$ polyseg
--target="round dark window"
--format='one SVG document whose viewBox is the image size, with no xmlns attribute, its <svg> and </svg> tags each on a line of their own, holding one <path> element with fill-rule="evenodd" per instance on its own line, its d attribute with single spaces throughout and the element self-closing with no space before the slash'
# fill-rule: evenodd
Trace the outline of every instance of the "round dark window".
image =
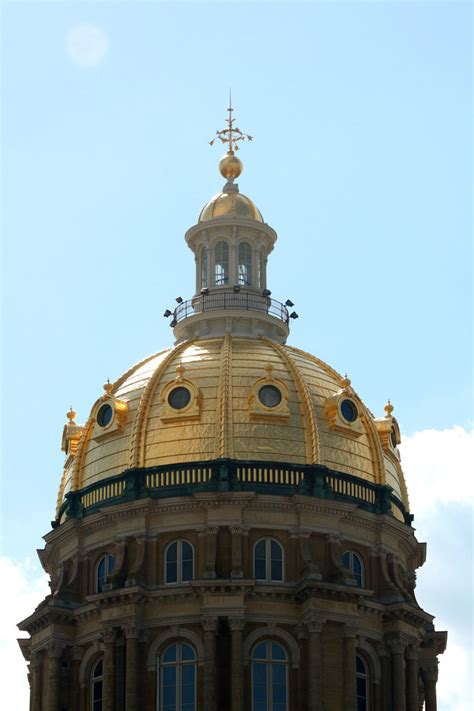
<svg viewBox="0 0 474 711">
<path fill-rule="evenodd" d="M 341 403 L 340 407 L 341 413 L 345 420 L 349 422 L 353 422 L 357 419 L 358 415 L 358 411 L 356 406 L 354 402 L 348 399 L 344 399 Z"/>
<path fill-rule="evenodd" d="M 272 385 L 266 385 L 261 387 L 258 394 L 261 403 L 265 406 L 271 408 L 275 407 L 280 404 L 282 398 L 280 390 L 276 387 Z"/>
<path fill-rule="evenodd" d="M 101 406 L 98 411 L 97 416 L 97 422 L 100 427 L 105 427 L 111 422 L 113 415 L 113 410 L 111 406 L 106 403 Z"/>
<path fill-rule="evenodd" d="M 397 438 L 396 433 L 394 428 L 392 428 L 390 435 L 391 443 L 394 449 L 395 448 L 397 447 Z"/>
<path fill-rule="evenodd" d="M 189 403 L 191 399 L 191 395 L 189 390 L 184 387 L 176 387 L 169 393 L 168 398 L 168 402 L 171 407 L 175 409 L 182 409 L 186 407 Z"/>
</svg>

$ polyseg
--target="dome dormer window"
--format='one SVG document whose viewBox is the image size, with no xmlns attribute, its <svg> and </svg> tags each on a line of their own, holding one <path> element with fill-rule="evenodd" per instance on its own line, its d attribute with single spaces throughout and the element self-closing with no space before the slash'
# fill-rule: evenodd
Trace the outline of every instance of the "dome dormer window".
<svg viewBox="0 0 474 711">
<path fill-rule="evenodd" d="M 260 402 L 266 407 L 272 408 L 277 407 L 280 403 L 282 399 L 281 391 L 276 386 L 272 385 L 265 385 L 260 388 L 258 395 Z"/>
<path fill-rule="evenodd" d="M 358 410 L 356 405 L 353 401 L 348 399 L 344 399 L 340 404 L 341 413 L 344 419 L 348 422 L 352 423 L 357 419 L 358 415 Z"/>
<path fill-rule="evenodd" d="M 168 402 L 171 407 L 179 410 L 183 409 L 190 403 L 191 399 L 191 394 L 188 388 L 181 386 L 179 386 L 170 391 L 168 398 Z"/>
<path fill-rule="evenodd" d="M 246 242 L 240 242 L 239 247 L 238 280 L 238 284 L 242 286 L 252 286 L 252 251 L 250 245 Z"/>
<path fill-rule="evenodd" d="M 111 422 L 113 417 L 113 411 L 112 406 L 105 402 L 99 409 L 97 413 L 97 422 L 100 427 L 104 428 L 108 426 Z"/>
<path fill-rule="evenodd" d="M 215 286 L 221 286 L 229 283 L 229 248 L 227 242 L 219 241 L 216 245 L 214 250 L 215 262 Z"/>
</svg>

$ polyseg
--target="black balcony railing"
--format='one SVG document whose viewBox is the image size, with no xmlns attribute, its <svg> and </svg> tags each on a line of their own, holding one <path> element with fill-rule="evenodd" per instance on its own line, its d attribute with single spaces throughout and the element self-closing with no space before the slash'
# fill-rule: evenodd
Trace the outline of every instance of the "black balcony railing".
<svg viewBox="0 0 474 711">
<path fill-rule="evenodd" d="M 289 320 L 289 313 L 287 307 L 283 304 L 267 296 L 241 291 L 220 291 L 200 295 L 189 300 L 181 302 L 174 311 L 171 325 L 175 325 L 184 319 L 204 312 L 216 310 L 228 310 L 232 309 L 254 311 L 268 314 L 288 324 Z"/>
<path fill-rule="evenodd" d="M 355 503 L 357 507 L 376 514 L 393 514 L 397 508 L 406 524 L 411 525 L 412 518 L 390 486 L 374 484 L 363 479 L 318 465 L 294 465 L 283 463 L 219 459 L 208 461 L 144 468 L 129 469 L 120 474 L 67 494 L 53 526 L 57 526 L 67 518 L 79 518 L 105 507 L 145 498 L 157 499 L 190 495 L 201 492 L 250 491 L 258 493 L 285 496 L 296 494 Z"/>
</svg>

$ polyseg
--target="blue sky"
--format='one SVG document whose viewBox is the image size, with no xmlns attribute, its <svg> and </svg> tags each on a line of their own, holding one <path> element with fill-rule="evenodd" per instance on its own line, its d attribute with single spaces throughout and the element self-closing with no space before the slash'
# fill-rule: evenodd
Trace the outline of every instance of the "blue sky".
<svg viewBox="0 0 474 711">
<path fill-rule="evenodd" d="M 204 204 L 224 182 L 216 169 L 221 151 L 207 142 L 223 125 L 231 86 L 238 125 L 256 139 L 240 153 L 245 167 L 239 182 L 241 191 L 251 196 L 280 237 L 269 262 L 269 284 L 276 299 L 292 298 L 300 317 L 293 325 L 290 342 L 317 355 L 351 377 L 354 386 L 377 416 L 390 396 L 403 433 L 471 426 L 471 229 L 472 19 L 470 2 L 372 2 L 87 2 L 3 3 L 2 152 L 2 249 L 3 551 L 17 560 L 35 551 L 53 515 L 62 462 L 60 439 L 66 411 L 72 404 L 83 423 L 106 378 L 115 379 L 135 361 L 172 344 L 172 333 L 162 314 L 178 294 L 189 298 L 194 288 L 194 262 L 182 238 Z M 67 34 L 84 23 L 99 28 L 108 44 L 101 60 L 89 66 L 78 65 L 67 51 Z"/>
</svg>

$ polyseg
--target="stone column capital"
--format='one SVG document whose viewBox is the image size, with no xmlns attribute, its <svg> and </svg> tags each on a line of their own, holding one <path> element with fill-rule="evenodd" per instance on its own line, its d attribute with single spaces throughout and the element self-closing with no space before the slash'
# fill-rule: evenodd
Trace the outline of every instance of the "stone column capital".
<svg viewBox="0 0 474 711">
<path fill-rule="evenodd" d="M 63 651 L 65 645 L 56 641 L 50 641 L 46 646 L 49 658 L 58 659 L 60 658 Z"/>
<path fill-rule="evenodd" d="M 71 658 L 73 662 L 79 662 L 82 660 L 84 652 L 82 648 L 78 645 L 74 645 L 72 648 L 71 653 Z"/>
<path fill-rule="evenodd" d="M 206 535 L 215 535 L 218 533 L 219 527 L 220 526 L 207 526 L 205 530 Z"/>
<path fill-rule="evenodd" d="M 359 628 L 357 622 L 355 621 L 351 621 L 344 624 L 344 637 L 347 639 L 354 639 L 357 637 Z"/>
<path fill-rule="evenodd" d="M 315 612 L 313 612 L 305 616 L 304 623 L 309 633 L 315 633 L 320 634 L 327 620 Z"/>
<path fill-rule="evenodd" d="M 102 631 L 101 635 L 102 641 L 106 644 L 110 644 L 116 641 L 116 633 L 114 628 L 106 628 Z"/>
<path fill-rule="evenodd" d="M 408 643 L 406 647 L 405 654 L 407 660 L 412 661 L 416 661 L 418 658 L 418 645 L 415 643 Z"/>
<path fill-rule="evenodd" d="M 403 655 L 405 651 L 406 643 L 400 636 L 396 636 L 386 638 L 386 643 L 392 655 Z"/>
<path fill-rule="evenodd" d="M 218 616 L 206 615 L 202 617 L 202 627 L 205 632 L 216 632 L 217 628 Z"/>
<path fill-rule="evenodd" d="M 244 530 L 243 526 L 239 525 L 233 525 L 228 527 L 232 535 L 242 535 L 244 531 Z"/>
<path fill-rule="evenodd" d="M 39 650 L 31 654 L 30 659 L 30 665 L 31 669 L 40 669 L 43 662 L 43 650 Z"/>
<path fill-rule="evenodd" d="M 129 623 L 122 628 L 125 634 L 127 640 L 130 639 L 138 639 L 140 635 L 141 630 L 140 626 L 134 623 Z"/>
<path fill-rule="evenodd" d="M 422 663 L 421 668 L 421 674 L 424 681 L 428 681 L 437 682 L 438 678 L 438 667 L 439 663 L 437 659 L 431 661 L 428 663 Z"/>
<path fill-rule="evenodd" d="M 236 616 L 233 616 L 229 617 L 229 625 L 232 632 L 235 631 L 243 631 L 244 628 L 246 623 L 244 617 Z"/>
</svg>

